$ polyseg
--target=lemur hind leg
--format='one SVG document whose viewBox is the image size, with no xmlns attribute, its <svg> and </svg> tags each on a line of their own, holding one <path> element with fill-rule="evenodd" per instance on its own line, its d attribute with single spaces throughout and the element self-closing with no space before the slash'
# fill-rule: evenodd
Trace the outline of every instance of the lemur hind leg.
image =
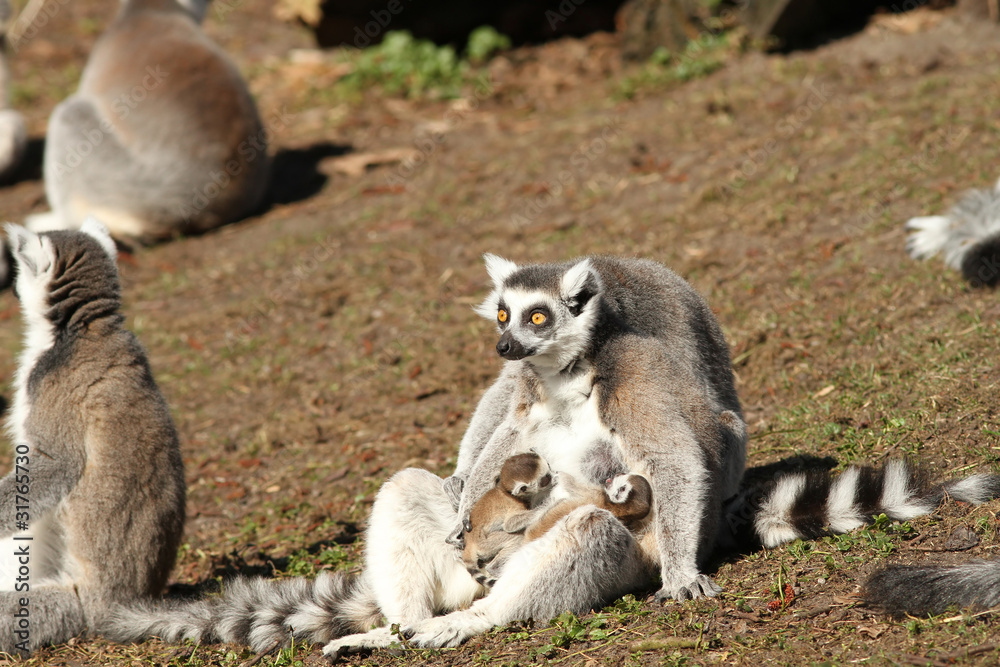
<svg viewBox="0 0 1000 667">
<path fill-rule="evenodd" d="M 97 215 L 115 237 L 143 240 L 160 236 L 160 221 L 175 215 L 191 197 L 191 192 L 183 187 L 184 176 L 180 167 L 166 156 L 158 156 L 158 160 L 136 154 L 124 145 L 116 127 L 104 117 L 91 99 L 75 94 L 57 106 L 50 118 L 44 163 L 44 179 L 51 212 L 30 216 L 25 224 L 35 233 L 57 229 L 79 229 L 87 215 Z"/>
<path fill-rule="evenodd" d="M 470 637 L 517 620 L 547 620 L 565 611 L 581 613 L 630 591 L 649 585 L 651 574 L 643 559 L 640 548 L 631 534 L 610 512 L 590 506 L 575 509 L 543 537 L 526 545 L 513 555 L 489 595 L 476 601 L 467 609 L 401 626 L 401 631 L 414 646 L 427 647 L 457 646 Z M 384 628 L 364 634 L 345 637 L 328 644 L 323 651 L 329 657 L 357 650 L 387 646 L 395 640 L 391 632 Z"/>
<path fill-rule="evenodd" d="M 543 622 L 566 611 L 584 613 L 629 592 L 650 585 L 651 573 L 633 536 L 610 512 L 591 506 L 584 506 L 573 511 L 543 537 L 528 544 L 511 557 L 489 595 L 475 602 L 470 608 L 403 627 L 403 632 L 414 645 L 424 647 L 457 646 L 470 637 L 517 620 L 534 619 Z"/>
<path fill-rule="evenodd" d="M 442 479 L 425 470 L 407 469 L 396 474 L 385 483 L 378 493 L 372 511 L 366 536 L 366 569 L 364 574 L 374 592 L 377 603 L 389 624 L 411 624 L 433 616 L 467 606 L 485 591 L 466 570 L 457 550 L 445 541 L 458 519 L 452 504 L 445 491 Z"/>
</svg>

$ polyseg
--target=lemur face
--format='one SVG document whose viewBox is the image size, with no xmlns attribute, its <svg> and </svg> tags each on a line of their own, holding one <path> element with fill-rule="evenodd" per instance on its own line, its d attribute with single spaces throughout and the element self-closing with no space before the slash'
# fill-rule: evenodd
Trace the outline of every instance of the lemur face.
<svg viewBox="0 0 1000 667">
<path fill-rule="evenodd" d="M 532 365 L 560 370 L 569 365 L 586 351 L 596 319 L 601 285 L 600 278 L 587 258 L 570 265 L 551 265 L 519 267 L 512 262 L 493 255 L 485 255 L 487 270 L 494 283 L 494 290 L 476 310 L 482 317 L 496 321 L 500 338 L 495 349 L 500 356 L 511 361 L 527 359 Z"/>
<path fill-rule="evenodd" d="M 537 495 L 551 486 L 553 479 L 547 462 L 536 453 L 532 452 L 513 456 L 507 459 L 501 469 L 499 484 L 512 496 L 526 502 L 530 502 Z"/>
<path fill-rule="evenodd" d="M 623 504 L 629 501 L 630 496 L 633 492 L 633 485 L 631 479 L 631 475 L 625 474 L 620 474 L 608 480 L 606 491 L 608 498 L 612 503 L 619 504 Z"/>
</svg>

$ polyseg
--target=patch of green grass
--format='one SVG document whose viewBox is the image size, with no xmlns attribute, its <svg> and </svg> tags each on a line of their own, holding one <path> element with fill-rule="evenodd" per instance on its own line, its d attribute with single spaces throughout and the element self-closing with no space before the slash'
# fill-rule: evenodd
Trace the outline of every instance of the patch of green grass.
<svg viewBox="0 0 1000 667">
<path fill-rule="evenodd" d="M 451 98 L 459 96 L 464 85 L 476 79 L 481 72 L 478 66 L 498 51 L 510 47 L 510 40 L 488 25 L 471 32 L 466 52 L 460 55 L 452 46 L 439 46 L 428 40 L 414 38 L 408 31 L 389 31 L 380 44 L 357 52 L 349 52 L 348 59 L 353 66 L 353 71 L 338 82 L 338 91 L 348 96 L 359 95 L 370 88 L 377 88 L 386 94 L 414 98 Z"/>
<path fill-rule="evenodd" d="M 354 564 L 352 557 L 342 546 L 336 544 L 325 548 L 317 553 L 313 554 L 306 549 L 300 549 L 288 557 L 288 565 L 280 574 L 291 577 L 315 577 L 318 572 L 324 569 L 344 569 Z"/>
<path fill-rule="evenodd" d="M 483 63 L 497 52 L 511 48 L 511 41 L 509 37 L 500 33 L 494 28 L 490 26 L 481 26 L 470 33 L 466 49 L 467 59 L 474 63 Z"/>
<path fill-rule="evenodd" d="M 731 48 L 729 33 L 715 34 L 707 32 L 690 42 L 681 53 L 673 53 L 663 47 L 659 47 L 645 64 L 635 73 L 622 79 L 617 92 L 622 98 L 631 99 L 642 92 L 660 89 L 695 79 L 702 78 L 723 67 Z"/>
</svg>

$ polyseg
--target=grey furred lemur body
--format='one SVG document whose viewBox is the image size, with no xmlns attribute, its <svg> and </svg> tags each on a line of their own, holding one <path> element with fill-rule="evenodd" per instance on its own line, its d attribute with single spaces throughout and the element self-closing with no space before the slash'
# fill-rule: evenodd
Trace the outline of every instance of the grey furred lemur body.
<svg viewBox="0 0 1000 667">
<path fill-rule="evenodd" d="M 86 217 L 92 214 L 106 224 L 115 238 L 147 243 L 204 231 L 246 216 L 258 207 L 266 190 L 269 172 L 266 135 L 253 99 L 240 72 L 223 51 L 199 27 L 210 0 L 123 0 L 119 13 L 95 45 L 84 70 L 78 91 L 56 107 L 49 121 L 44 160 L 44 181 L 51 212 L 30 217 L 26 225 L 34 231 L 78 228 Z"/>
<path fill-rule="evenodd" d="M 966 280 L 977 286 L 995 286 L 1000 284 L 1000 180 L 991 188 L 972 190 L 965 193 L 946 215 L 928 216 L 911 218 L 904 227 L 912 232 L 907 241 L 907 249 L 910 255 L 917 259 L 927 259 L 942 252 L 947 265 L 961 272 Z"/>
<path fill-rule="evenodd" d="M 681 277 L 652 261 L 598 257 L 564 263 L 521 267 L 497 257 L 486 256 L 494 290 L 478 310 L 499 325 L 497 352 L 507 360 L 498 378 L 480 400 L 460 446 L 455 476 L 444 480 L 425 470 L 405 469 L 392 476 L 376 495 L 366 534 L 365 569 L 359 578 L 327 573 L 315 581 L 240 579 L 230 583 L 222 596 L 201 601 L 124 606 L 115 617 L 109 636 L 126 641 L 156 635 L 169 640 L 248 642 L 259 651 L 292 638 L 324 643 L 327 656 L 391 644 L 396 623 L 414 646 L 455 646 L 472 636 L 516 620 L 544 621 L 566 611 L 581 613 L 662 579 L 659 599 L 715 595 L 719 589 L 698 567 L 718 543 L 755 542 L 767 545 L 859 526 L 878 512 L 904 519 L 932 511 L 944 493 L 978 503 L 995 491 L 996 477 L 980 475 L 930 488 L 920 487 L 910 466 L 894 461 L 880 470 L 849 468 L 834 481 L 827 475 L 787 475 L 762 488 L 740 490 L 747 435 L 733 383 L 728 348 L 710 308 Z M 491 589 L 471 578 L 456 546 L 473 507 L 493 486 L 507 458 L 534 450 L 556 471 L 597 485 L 612 475 L 630 471 L 649 480 L 653 511 L 635 535 L 609 512 L 593 505 L 577 507 L 540 537 L 512 551 Z"/>
<path fill-rule="evenodd" d="M 39 235 L 9 224 L 9 240 L 17 268 L 16 288 L 26 326 L 25 345 L 14 381 L 15 394 L 6 424 L 13 446 L 13 468 L 0 483 L 0 652 L 26 654 L 43 645 L 60 642 L 87 631 L 99 632 L 111 605 L 161 593 L 174 562 L 184 524 L 185 482 L 177 436 L 169 411 L 153 379 L 142 346 L 123 326 L 114 243 L 104 227 L 88 220 L 79 231 L 58 231 Z"/>
<path fill-rule="evenodd" d="M 27 151 L 28 141 L 27 129 L 22 115 L 10 107 L 11 88 L 10 83 L 10 73 L 6 55 L 7 39 L 6 30 L 10 25 L 11 9 L 9 0 L 0 0 L 0 181 L 6 180 L 21 163 Z M 0 284 L 6 281 L 0 266 Z"/>
</svg>

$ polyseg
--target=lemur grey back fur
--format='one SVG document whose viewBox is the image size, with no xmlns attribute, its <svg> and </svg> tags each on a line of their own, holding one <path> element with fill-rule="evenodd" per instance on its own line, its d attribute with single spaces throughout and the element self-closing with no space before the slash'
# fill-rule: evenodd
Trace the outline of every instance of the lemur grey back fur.
<svg viewBox="0 0 1000 667">
<path fill-rule="evenodd" d="M 26 223 L 31 230 L 76 229 L 89 214 L 102 219 L 116 238 L 152 243 L 182 234 L 201 232 L 244 217 L 256 209 L 265 193 L 269 172 L 266 132 L 241 72 L 199 26 L 209 0 L 124 0 L 116 18 L 96 43 L 82 75 L 78 91 L 56 107 L 49 122 L 44 159 L 44 179 L 51 212 L 30 217 Z"/>
<path fill-rule="evenodd" d="M 917 259 L 926 259 L 943 252 L 945 262 L 952 268 L 961 271 L 965 279 L 974 285 L 983 286 L 994 286 L 1000 283 L 1000 180 L 993 188 L 968 191 L 946 215 L 912 218 L 906 224 L 906 228 L 912 232 L 907 241 L 907 248 L 911 256 Z"/>
<path fill-rule="evenodd" d="M 61 642 L 86 631 L 99 632 L 112 604 L 160 594 L 173 564 L 184 523 L 185 481 L 176 432 L 167 407 L 153 379 L 142 347 L 123 326 L 114 244 L 104 227 L 88 221 L 79 232 L 58 231 L 39 235 L 9 224 L 9 240 L 17 266 L 16 288 L 26 326 L 25 343 L 14 382 L 15 394 L 8 419 L 15 466 L 0 482 L 0 619 L 0 652 L 27 654 L 44 644 Z"/>
</svg>

